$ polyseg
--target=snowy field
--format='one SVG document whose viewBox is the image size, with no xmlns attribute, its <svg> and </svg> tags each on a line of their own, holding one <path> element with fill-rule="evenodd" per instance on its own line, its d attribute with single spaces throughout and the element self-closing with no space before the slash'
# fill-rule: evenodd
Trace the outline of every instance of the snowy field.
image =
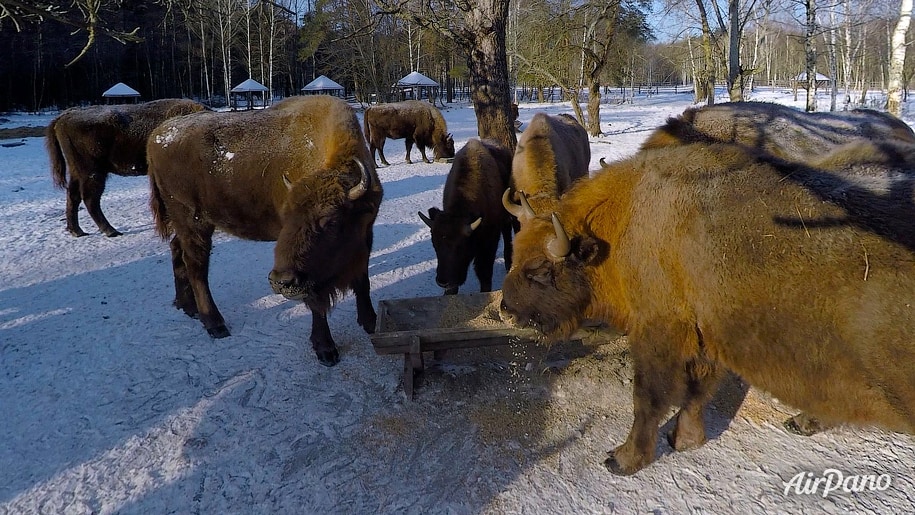
<svg viewBox="0 0 915 515">
<path fill-rule="evenodd" d="M 614 477 L 601 466 L 606 453 L 624 441 L 631 423 L 631 372 L 624 339 L 548 348 L 495 348 L 454 352 L 428 371 L 414 401 L 406 401 L 401 384 L 402 358 L 376 355 L 368 335 L 357 325 L 354 297 L 342 298 L 328 319 L 342 357 L 338 366 L 326 369 L 317 362 L 308 340 L 312 317 L 304 306 L 272 293 L 266 278 L 273 261 L 273 245 L 216 235 L 209 284 L 233 336 L 212 341 L 199 323 L 171 306 L 174 294 L 168 246 L 153 233 L 146 178 L 111 177 L 101 205 L 122 237 L 110 239 L 100 234 L 83 208 L 79 216 L 87 237 L 75 239 L 64 230 L 65 194 L 53 188 L 43 138 L 0 141 L 0 290 L 0 435 L 0 513 L 271 513 L 449 513 L 905 513 L 915 505 L 915 440 L 912 436 L 844 427 L 806 438 L 787 433 L 780 423 L 796 411 L 732 378 L 707 413 L 710 441 L 696 451 L 676 453 L 659 437 L 657 462 L 631 477 Z M 384 147 L 391 166 L 378 169 L 386 193 L 376 225 L 370 270 L 373 301 L 442 294 L 434 282 L 435 258 L 428 229 L 415 213 L 439 205 L 448 165 L 405 162 L 402 139 Z M 606 104 L 601 112 L 605 136 L 591 139 L 591 165 L 631 155 L 652 129 L 691 105 L 691 94 L 638 96 L 632 104 Z M 882 477 L 878 490 L 824 492 L 825 480 L 812 495 L 785 488 L 793 478 L 837 480 L 838 475 Z M 443 111 L 458 148 L 477 133 L 473 111 L 468 105 L 451 105 Z M 51 115 L 5 115 L 0 128 L 47 124 Z M 571 112 L 569 104 L 521 104 L 520 119 L 525 123 L 536 111 Z M 786 90 L 756 94 L 753 98 L 800 106 Z M 479 290 L 472 272 L 461 293 Z M 497 263 L 494 285 L 500 285 L 506 271 Z"/>
</svg>

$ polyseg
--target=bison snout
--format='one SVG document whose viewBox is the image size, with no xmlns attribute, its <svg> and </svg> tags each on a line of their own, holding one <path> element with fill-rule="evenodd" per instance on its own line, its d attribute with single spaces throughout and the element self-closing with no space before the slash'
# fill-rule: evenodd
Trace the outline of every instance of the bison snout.
<svg viewBox="0 0 915 515">
<path fill-rule="evenodd" d="M 307 295 L 307 288 L 302 285 L 294 273 L 290 271 L 284 271 L 272 270 L 267 277 L 274 293 L 280 294 L 289 299 L 294 300 L 301 300 Z"/>
</svg>

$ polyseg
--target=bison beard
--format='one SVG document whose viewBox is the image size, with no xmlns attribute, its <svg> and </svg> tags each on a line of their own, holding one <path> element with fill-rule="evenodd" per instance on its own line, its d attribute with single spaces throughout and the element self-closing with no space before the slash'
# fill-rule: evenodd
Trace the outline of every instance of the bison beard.
<svg viewBox="0 0 915 515">
<path fill-rule="evenodd" d="M 217 228 L 244 239 L 276 242 L 274 266 L 268 277 L 272 290 L 291 299 L 302 300 L 312 312 L 311 341 L 319 362 L 330 367 L 339 361 L 339 356 L 326 319 L 335 297 L 350 289 L 355 293 L 358 323 L 369 333 L 373 332 L 377 318 L 369 295 L 368 260 L 372 244 L 372 228 L 383 195 L 354 111 L 344 101 L 330 97 L 298 97 L 285 100 L 268 109 L 243 113 L 202 113 L 199 118 L 184 117 L 167 122 L 154 131 L 148 141 L 152 209 L 158 234 L 165 239 L 174 234 L 170 244 L 175 282 L 175 305 L 190 316 L 198 317 L 213 338 L 230 336 L 224 320 L 212 299 L 207 279 L 213 231 Z"/>
</svg>

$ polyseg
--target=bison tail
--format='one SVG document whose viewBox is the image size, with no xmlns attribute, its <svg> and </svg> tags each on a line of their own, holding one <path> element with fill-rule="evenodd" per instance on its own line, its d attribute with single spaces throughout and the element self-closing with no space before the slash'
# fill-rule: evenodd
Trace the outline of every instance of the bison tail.
<svg viewBox="0 0 915 515">
<path fill-rule="evenodd" d="M 149 176 L 150 188 L 150 208 L 152 212 L 154 220 L 156 234 L 160 236 L 163 240 L 167 240 L 172 232 L 171 226 L 165 204 L 161 193 L 155 181 L 154 177 L 151 173 Z"/>
<path fill-rule="evenodd" d="M 57 121 L 55 118 L 48 126 L 46 130 L 46 148 L 49 156 L 51 167 L 52 179 L 55 186 L 61 189 L 65 189 L 67 185 L 66 174 L 66 163 L 56 132 L 55 128 Z"/>
</svg>

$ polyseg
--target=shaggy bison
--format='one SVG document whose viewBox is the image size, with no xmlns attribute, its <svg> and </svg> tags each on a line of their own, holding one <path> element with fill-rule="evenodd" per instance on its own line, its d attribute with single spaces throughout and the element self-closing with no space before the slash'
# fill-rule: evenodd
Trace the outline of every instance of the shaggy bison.
<svg viewBox="0 0 915 515">
<path fill-rule="evenodd" d="M 343 291 L 355 291 L 358 323 L 369 333 L 373 332 L 377 318 L 370 298 L 368 262 L 373 236 L 373 226 L 382 198 L 382 190 L 354 112 L 344 101 L 326 96 L 287 99 L 266 110 L 234 113 L 207 113 L 168 120 L 150 135 L 148 146 L 151 204 L 158 234 L 164 239 L 172 235 L 171 248 L 176 292 L 175 305 L 190 316 L 198 316 L 211 336 L 218 338 L 230 335 L 211 295 L 207 280 L 213 230 L 220 229 L 247 240 L 276 241 L 274 269 L 268 274 L 272 290 L 290 299 L 303 300 L 313 314 L 311 340 L 319 362 L 330 367 L 340 360 L 326 317 L 335 298 Z"/>
<path fill-rule="evenodd" d="M 109 237 L 122 235 L 109 222 L 101 210 L 100 201 L 109 173 L 127 176 L 145 175 L 147 170 L 146 155 L 146 139 L 153 129 L 168 118 L 204 110 L 204 106 L 190 100 L 178 99 L 162 99 L 134 105 L 110 106 L 96 106 L 68 109 L 55 118 L 46 129 L 46 146 L 50 158 L 53 180 L 56 186 L 67 189 L 66 220 L 67 230 L 76 237 L 88 235 L 81 228 L 78 221 L 79 203 L 84 201 L 87 211 L 101 231 Z M 66 173 L 69 164 L 69 181 Z"/>
<path fill-rule="evenodd" d="M 823 112 L 809 113 L 779 104 L 760 102 L 732 102 L 688 109 L 678 117 L 668 119 L 665 125 L 656 130 L 646 139 L 641 148 L 646 149 L 696 142 L 721 142 L 742 144 L 786 160 L 804 162 L 817 158 L 835 147 L 858 139 L 915 143 L 915 132 L 904 122 L 887 113 L 864 109 L 839 112 Z"/>
<path fill-rule="evenodd" d="M 542 113 L 536 113 L 520 136 L 512 163 L 512 182 L 515 190 L 524 192 L 528 200 L 535 209 L 549 209 L 576 179 L 587 177 L 590 160 L 590 145 L 586 131 L 573 116 L 563 114 L 552 116 Z"/>
<path fill-rule="evenodd" d="M 567 338 L 585 318 L 603 320 L 627 331 L 634 365 L 633 401 L 634 421 L 628 439 L 604 462 L 612 472 L 631 474 L 654 461 L 658 427 L 671 404 L 680 408 L 668 439 L 675 450 L 695 449 L 706 441 L 702 410 L 726 368 L 827 424 L 852 423 L 908 432 L 915 430 L 915 230 L 915 203 L 911 183 L 915 167 L 915 145 L 859 140 L 820 158 L 811 167 L 755 154 L 743 146 L 728 144 L 687 144 L 642 151 L 573 186 L 552 213 L 531 214 L 515 239 L 515 262 L 503 284 L 505 318 L 538 328 L 551 339 Z"/>
<path fill-rule="evenodd" d="M 472 260 L 482 293 L 491 291 L 494 262 L 501 233 L 506 270 L 510 267 L 512 252 L 511 239 L 512 231 L 511 220 L 501 203 L 501 192 L 506 190 L 510 179 L 512 155 L 510 150 L 493 140 L 471 139 L 456 155 L 444 187 L 443 198 L 443 209 L 430 208 L 428 217 L 419 211 L 419 216 L 431 229 L 432 241 L 437 257 L 436 283 L 445 290 L 445 294 L 456 294 L 460 285 L 466 281 L 467 272 Z"/>
<path fill-rule="evenodd" d="M 416 100 L 405 101 L 372 106 L 366 109 L 364 115 L 364 124 L 365 136 L 368 141 L 372 158 L 374 160 L 376 148 L 382 164 L 389 165 L 383 153 L 383 149 L 386 138 L 397 139 L 406 138 L 406 163 L 412 163 L 410 155 L 414 142 L 421 153 L 423 161 L 432 162 L 427 158 L 425 147 L 433 148 L 433 159 L 451 158 L 455 156 L 454 139 L 447 131 L 447 125 L 440 111 L 433 105 L 428 102 Z"/>
</svg>

